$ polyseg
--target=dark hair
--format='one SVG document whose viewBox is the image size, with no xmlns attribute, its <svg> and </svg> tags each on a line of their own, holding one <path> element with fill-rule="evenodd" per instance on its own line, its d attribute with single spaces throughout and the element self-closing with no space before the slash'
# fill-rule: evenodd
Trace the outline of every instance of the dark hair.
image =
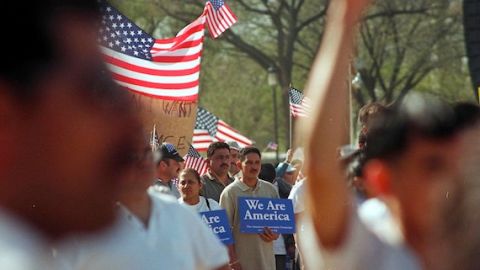
<svg viewBox="0 0 480 270">
<path fill-rule="evenodd" d="M 215 142 L 211 144 L 210 144 L 207 151 L 207 158 L 209 158 L 213 156 L 216 150 L 221 149 L 228 149 L 230 152 L 230 148 L 228 144 L 224 142 Z"/>
<path fill-rule="evenodd" d="M 408 147 L 412 137 L 420 137 L 430 139 L 446 139 L 452 137 L 456 132 L 456 119 L 455 114 L 451 106 L 437 98 L 429 96 L 425 97 L 413 94 L 406 97 L 401 104 L 399 104 L 394 108 L 388 110 L 375 118 L 368 132 L 365 152 L 367 159 L 377 158 L 390 160 L 402 154 Z"/>
<path fill-rule="evenodd" d="M 8 42 L 4 42 L 2 46 L 3 55 L 0 67 L 0 79 L 6 80 L 13 87 L 5 87 L 2 91 L 9 90 L 11 95 L 21 100 L 29 100 L 36 95 L 38 90 L 31 86 L 36 82 L 37 76 L 47 67 L 59 60 L 59 49 L 51 30 L 51 28 L 58 24 L 55 20 L 56 16 L 66 11 L 77 13 L 84 13 L 92 16 L 92 20 L 99 19 L 99 8 L 96 0 L 46 0 L 44 1 L 28 1 L 28 7 L 25 6 L 25 2 L 19 1 L 10 2 L 9 5 L 4 7 L 3 11 L 5 16 L 1 16 L 1 24 L 7 27 L 3 28 L 3 36 L 8 38 Z M 6 16 L 5 14 L 9 14 L 14 16 Z M 34 44 L 32 50 L 32 41 Z"/>
<path fill-rule="evenodd" d="M 353 154 L 352 154 L 351 158 L 347 165 L 346 166 L 346 175 L 348 180 L 351 181 L 356 177 L 362 177 L 363 175 L 363 169 L 365 162 L 365 155 L 363 151 L 364 150 L 356 150 L 358 151 Z"/>
<path fill-rule="evenodd" d="M 368 127 L 369 122 L 379 115 L 386 111 L 387 111 L 387 107 L 377 102 L 372 102 L 363 106 L 359 111 L 358 118 L 358 122 L 363 125 L 367 125 Z"/>
<path fill-rule="evenodd" d="M 261 153 L 258 148 L 252 146 L 248 146 L 243 148 L 242 148 L 239 154 L 239 157 L 240 161 L 244 161 L 246 159 L 246 155 L 251 154 L 249 153 L 254 153 L 258 154 L 261 159 Z"/>
<path fill-rule="evenodd" d="M 189 173 L 193 174 L 196 179 L 197 179 L 200 184 L 201 182 L 201 178 L 199 174 L 195 169 L 191 168 L 186 168 L 182 170 L 181 170 L 179 174 L 180 177 L 181 174 L 185 174 Z"/>
<path fill-rule="evenodd" d="M 460 130 L 471 127 L 479 122 L 480 122 L 480 107 L 476 104 L 468 102 L 460 102 L 454 105 L 454 109 L 456 117 L 456 121 L 457 129 Z"/>
<path fill-rule="evenodd" d="M 276 177 L 276 173 L 274 165 L 270 163 L 262 163 L 261 168 L 259 175 L 259 178 L 268 182 L 273 183 Z"/>
</svg>

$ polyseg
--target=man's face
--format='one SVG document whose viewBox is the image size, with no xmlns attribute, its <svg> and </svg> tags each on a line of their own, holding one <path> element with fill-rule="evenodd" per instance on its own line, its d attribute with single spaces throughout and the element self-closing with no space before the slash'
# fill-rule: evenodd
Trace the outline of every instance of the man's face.
<svg viewBox="0 0 480 270">
<path fill-rule="evenodd" d="M 223 176 L 227 174 L 230 167 L 230 153 L 229 149 L 225 148 L 221 148 L 214 151 L 213 155 L 209 158 L 210 163 L 209 161 L 210 168 L 214 173 L 220 176 Z"/>
<path fill-rule="evenodd" d="M 232 174 L 235 174 L 239 172 L 241 170 L 237 167 L 237 163 L 239 160 L 239 151 L 235 149 L 230 149 L 230 168 L 229 172 Z"/>
<path fill-rule="evenodd" d="M 295 175 L 296 177 L 295 171 L 290 171 L 292 172 L 286 172 L 284 175 L 284 177 L 285 181 L 291 185 L 294 185 L 296 181 Z"/>
<path fill-rule="evenodd" d="M 435 140 L 420 138 L 413 138 L 408 146 L 408 149 L 391 165 L 392 171 L 392 176 L 391 185 L 393 194 L 398 200 L 400 206 L 402 219 L 406 235 L 407 240 L 413 242 L 419 239 L 431 236 L 442 225 L 438 223 L 442 213 L 448 202 L 449 193 L 455 192 L 459 185 L 458 181 L 460 172 L 461 142 L 458 138 L 454 138 L 445 140 Z"/>
<path fill-rule="evenodd" d="M 99 229 L 112 221 L 114 216 L 113 202 L 118 192 L 116 183 L 121 180 L 130 164 L 129 156 L 134 144 L 135 130 L 140 129 L 140 121 L 132 112 L 132 108 L 124 90 L 120 90 L 109 80 L 101 79 L 102 65 L 98 62 L 101 58 L 96 45 L 94 23 L 85 18 L 80 17 L 73 21 L 65 21 L 63 25 L 69 31 L 64 33 L 59 28 L 59 54 L 64 56 L 44 74 L 34 87 L 40 91 L 30 105 L 17 105 L 17 110 L 10 110 L 12 121 L 10 128 L 0 130 L 1 135 L 11 138 L 12 144 L 8 148 L 4 143 L 0 147 L 10 153 L 8 179 L 19 191 L 17 204 L 27 213 L 26 218 L 48 234 L 59 236 L 75 231 L 87 231 Z M 77 45 L 68 45 L 78 41 Z"/>
<path fill-rule="evenodd" d="M 160 162 L 162 163 L 161 170 L 163 170 L 163 174 L 167 176 L 170 179 L 161 179 L 164 180 L 171 180 L 177 177 L 179 173 L 182 168 L 182 163 L 173 159 L 168 159 Z"/>
<path fill-rule="evenodd" d="M 260 174 L 261 164 L 261 159 L 259 155 L 255 153 L 250 153 L 245 156 L 245 160 L 244 161 L 239 164 L 241 164 L 242 172 L 244 178 L 258 178 L 259 172 Z"/>
</svg>

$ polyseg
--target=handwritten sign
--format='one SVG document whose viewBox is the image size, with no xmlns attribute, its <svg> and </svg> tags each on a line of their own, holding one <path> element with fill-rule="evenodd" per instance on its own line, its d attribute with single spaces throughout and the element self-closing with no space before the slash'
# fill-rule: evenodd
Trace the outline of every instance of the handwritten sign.
<svg viewBox="0 0 480 270">
<path fill-rule="evenodd" d="M 166 142 L 174 144 L 182 157 L 187 153 L 193 134 L 193 130 L 195 123 L 197 108 L 197 102 L 181 101 L 174 101 L 164 100 L 131 92 L 131 96 L 132 102 L 140 115 L 142 117 L 146 134 L 150 134 L 153 129 L 154 124 L 160 143 Z"/>
<path fill-rule="evenodd" d="M 233 244 L 234 242 L 231 229 L 228 220 L 226 212 L 223 208 L 222 210 L 209 211 L 200 213 L 202 219 L 209 227 L 216 236 L 220 239 L 223 244 L 228 245 Z"/>
<path fill-rule="evenodd" d="M 295 222 L 294 218 L 293 205 L 291 200 L 285 199 L 255 198 L 240 197 L 238 200 L 240 220 L 240 231 L 244 233 L 262 233 L 266 226 L 276 233 L 287 234 L 291 234 L 295 233 Z"/>
</svg>

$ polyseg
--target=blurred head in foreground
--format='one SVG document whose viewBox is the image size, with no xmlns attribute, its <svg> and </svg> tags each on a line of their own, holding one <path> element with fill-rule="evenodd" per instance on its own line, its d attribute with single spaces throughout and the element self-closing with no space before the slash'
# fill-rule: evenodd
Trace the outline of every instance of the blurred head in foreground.
<svg viewBox="0 0 480 270">
<path fill-rule="evenodd" d="M 130 166 L 133 132 L 139 128 L 139 122 L 134 115 L 126 93 L 114 84 L 104 66 L 96 43 L 98 8 L 95 0 L 48 0 L 29 2 L 29 9 L 22 2 L 12 2 L 4 12 L 11 14 L 22 14 L 22 16 L 1 16 L 3 25 L 16 25 L 4 28 L 4 35 L 10 40 L 2 47 L 5 53 L 0 66 L 0 208 L 32 225 L 48 237 L 54 239 L 69 233 L 97 230 L 109 224 L 113 218 L 112 204 L 117 192 L 116 181 L 124 175 L 124 169 Z"/>
<path fill-rule="evenodd" d="M 363 170 L 363 175 L 375 194 L 386 201 L 394 213 L 399 218 L 406 240 L 419 253 L 429 252 L 425 245 L 438 236 L 437 232 L 441 226 L 440 222 L 442 212 L 448 203 L 448 194 L 457 190 L 459 185 L 458 177 L 460 173 L 461 141 L 458 134 L 456 115 L 452 107 L 445 103 L 433 97 L 423 97 L 415 95 L 405 97 L 402 103 L 378 116 L 369 127 L 365 151 L 367 161 Z"/>
</svg>

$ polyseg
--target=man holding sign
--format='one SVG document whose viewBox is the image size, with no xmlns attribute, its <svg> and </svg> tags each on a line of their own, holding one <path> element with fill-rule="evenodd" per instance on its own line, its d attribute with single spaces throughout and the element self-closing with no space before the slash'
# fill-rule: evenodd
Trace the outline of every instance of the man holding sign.
<svg viewBox="0 0 480 270">
<path fill-rule="evenodd" d="M 220 197 L 220 205 L 226 210 L 229 221 L 232 226 L 235 243 L 230 249 L 230 259 L 239 258 L 230 262 L 230 266 L 234 269 L 257 270 L 266 270 L 275 269 L 275 260 L 273 246 L 273 241 L 277 239 L 279 235 L 275 233 L 269 228 L 265 227 L 261 233 L 242 233 L 240 227 L 241 219 L 239 205 L 239 198 L 251 197 L 258 198 L 279 198 L 278 193 L 273 185 L 265 181 L 258 179 L 261 165 L 261 153 L 256 147 L 247 147 L 241 150 L 238 164 L 241 169 L 242 177 L 225 188 Z"/>
</svg>

